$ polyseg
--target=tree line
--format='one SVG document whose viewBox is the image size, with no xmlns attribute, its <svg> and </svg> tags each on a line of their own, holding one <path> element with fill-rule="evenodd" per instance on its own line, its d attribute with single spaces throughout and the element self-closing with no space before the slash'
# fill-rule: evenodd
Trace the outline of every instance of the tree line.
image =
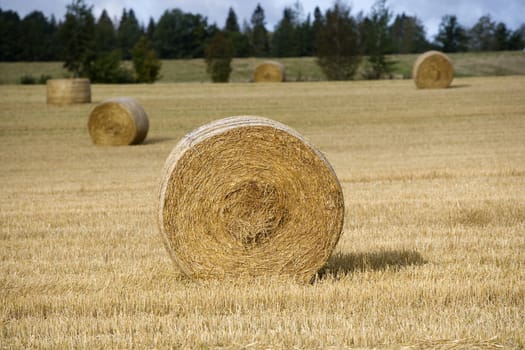
<svg viewBox="0 0 525 350">
<path fill-rule="evenodd" d="M 161 59 L 186 58 L 201 58 L 205 56 L 205 43 L 218 29 L 227 32 L 233 39 L 235 57 L 263 56 L 282 57 L 314 56 L 316 48 L 316 37 L 319 33 L 319 29 L 326 16 L 317 6 L 312 14 L 304 16 L 300 2 L 292 6 L 284 8 L 282 16 L 272 32 L 267 29 L 264 10 L 259 3 L 255 8 L 249 22 L 244 21 L 241 26 L 234 10 L 230 7 L 224 27 L 220 28 L 215 24 L 209 24 L 206 17 L 199 14 L 187 13 L 179 9 L 167 9 L 156 22 L 152 17 L 146 25 L 140 23 L 133 9 L 123 9 L 119 19 L 113 21 L 105 9 L 94 22 L 93 31 L 97 50 L 107 50 L 120 49 L 124 59 L 130 59 L 132 48 L 142 36 L 146 36 L 152 43 L 155 50 Z M 511 30 L 502 22 L 496 22 L 488 15 L 482 16 L 473 27 L 467 28 L 460 23 L 455 15 L 447 15 L 442 18 L 438 33 L 433 42 L 427 41 L 425 27 L 419 18 L 402 13 L 390 17 L 387 34 L 390 38 L 389 53 L 417 53 L 432 48 L 448 52 L 509 50 L 524 49 L 525 24 L 515 30 Z M 67 20 L 58 20 L 54 17 L 48 18 L 40 11 L 34 11 L 22 18 L 14 11 L 0 9 L 0 61 L 51 61 L 64 59 L 64 40 L 60 33 L 66 30 Z M 366 55 L 370 49 L 364 42 L 370 29 L 369 23 L 371 14 L 359 13 L 353 16 L 359 28 L 363 44 L 362 53 Z"/>
<path fill-rule="evenodd" d="M 156 22 L 152 17 L 146 25 L 140 23 L 133 9 L 123 9 L 119 19 L 112 20 L 105 9 L 96 20 L 91 7 L 82 0 L 72 0 L 63 19 L 48 18 L 39 11 L 34 11 L 21 19 L 16 12 L 0 10 L 0 61 L 64 61 L 66 67 L 76 75 L 89 76 L 93 81 L 126 82 L 137 78 L 141 69 L 143 77 L 139 81 L 155 80 L 160 66 L 158 59 L 206 58 L 211 75 L 212 66 L 221 67 L 218 58 L 225 62 L 232 57 L 286 57 L 317 56 L 318 62 L 330 79 L 347 79 L 355 73 L 356 65 L 363 56 L 367 57 L 367 78 L 378 78 L 387 73 L 391 64 L 385 57 L 390 54 L 418 53 L 431 49 L 437 49 L 446 52 L 518 50 L 525 46 L 525 24 L 513 31 L 502 22 L 496 22 L 488 15 L 484 15 L 470 28 L 462 26 L 455 15 L 447 15 L 442 18 L 438 33 L 432 42 L 427 39 L 425 27 L 419 18 L 402 13 L 395 15 L 387 8 L 386 0 L 377 0 L 368 13 L 352 14 L 344 0 L 338 0 L 324 13 L 317 7 L 305 16 L 299 1 L 284 8 L 282 16 L 272 32 L 268 30 L 264 10 L 258 3 L 249 20 L 240 24 L 234 9 L 230 8 L 224 25 L 209 24 L 207 18 L 199 14 L 188 13 L 176 8 L 165 11 Z M 134 75 L 121 68 L 120 60 L 132 60 L 136 71 Z"/>
</svg>

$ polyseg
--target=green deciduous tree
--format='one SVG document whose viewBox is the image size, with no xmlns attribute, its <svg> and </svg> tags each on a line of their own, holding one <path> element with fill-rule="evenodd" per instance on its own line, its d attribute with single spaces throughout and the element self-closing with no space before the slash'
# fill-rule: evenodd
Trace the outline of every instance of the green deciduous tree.
<svg viewBox="0 0 525 350">
<path fill-rule="evenodd" d="M 114 50 L 112 51 L 98 54 L 90 66 L 88 77 L 92 83 L 120 84 L 125 83 L 134 83 L 135 81 L 131 70 L 123 67 L 122 63 L 120 50 Z"/>
<path fill-rule="evenodd" d="M 233 42 L 229 36 L 221 31 L 217 31 L 209 40 L 206 47 L 206 56 L 205 56 L 207 68 L 207 72 L 210 76 L 213 82 L 228 82 L 232 70 L 231 66 L 234 50 Z"/>
<path fill-rule="evenodd" d="M 204 56 L 204 49 L 205 43 L 209 36 L 209 29 L 206 18 L 189 13 L 185 13 L 178 9 L 174 9 L 164 12 L 157 24 L 154 36 L 154 48 L 161 58 L 196 58 Z"/>
<path fill-rule="evenodd" d="M 161 66 L 161 63 L 156 54 L 150 41 L 146 36 L 142 36 L 132 49 L 132 59 L 133 65 L 136 75 L 136 81 L 140 83 L 154 83 L 158 78 Z"/>
<path fill-rule="evenodd" d="M 343 1 L 337 1 L 332 8 L 328 9 L 320 26 L 316 42 L 317 52 L 316 50 L 317 62 L 329 80 L 348 80 L 353 78 L 361 60 L 359 41 L 359 35 L 355 18 L 350 15 L 350 8 Z"/>
</svg>

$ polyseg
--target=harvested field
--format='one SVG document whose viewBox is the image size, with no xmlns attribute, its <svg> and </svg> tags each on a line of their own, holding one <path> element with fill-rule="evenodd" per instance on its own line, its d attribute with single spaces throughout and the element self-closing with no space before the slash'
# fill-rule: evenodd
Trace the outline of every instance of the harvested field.
<svg viewBox="0 0 525 350">
<path fill-rule="evenodd" d="M 417 90 L 411 80 L 369 82 L 254 84 L 165 84 L 120 86 L 92 85 L 92 103 L 61 107 L 46 105 L 46 86 L 0 86 L 0 348 L 211 348 L 245 349 L 337 348 L 360 347 L 394 349 L 453 348 L 497 348 L 524 349 L 525 340 L 525 76 L 491 78 L 455 78 L 450 89 Z M 179 273 L 168 256 L 157 228 L 157 191 L 164 162 L 180 138 L 202 124 L 231 115 L 258 115 L 275 119 L 297 130 L 328 158 L 340 180 L 345 198 L 344 231 L 334 254 L 312 284 L 301 284 L 288 279 L 238 279 L 192 282 Z M 93 147 L 85 125 L 92 107 L 106 99 L 124 95 L 137 99 L 148 113 L 150 125 L 145 144 L 127 147 Z"/>
</svg>

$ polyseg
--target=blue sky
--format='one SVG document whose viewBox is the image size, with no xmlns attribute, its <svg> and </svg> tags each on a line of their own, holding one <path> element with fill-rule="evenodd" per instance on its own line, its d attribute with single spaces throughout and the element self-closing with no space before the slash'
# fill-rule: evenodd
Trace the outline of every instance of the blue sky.
<svg viewBox="0 0 525 350">
<path fill-rule="evenodd" d="M 257 1 L 235 0 L 91 0 L 84 0 L 88 4 L 93 5 L 93 12 L 97 18 L 102 9 L 106 9 L 111 17 L 120 17 L 123 8 L 132 8 L 140 21 L 146 24 L 151 16 L 157 20 L 166 9 L 178 8 L 186 12 L 199 13 L 208 18 L 208 23 L 216 23 L 222 27 L 224 23 L 229 7 L 233 7 L 239 19 L 241 26 L 243 20 L 249 20 L 258 1 L 265 11 L 268 29 L 272 30 L 282 16 L 282 12 L 285 6 L 293 6 L 296 0 L 263 0 Z M 488 14 L 497 22 L 502 21 L 511 29 L 516 29 L 525 22 L 525 0 L 441 0 L 437 1 L 427 0 L 387 0 L 387 6 L 396 14 L 404 13 L 417 16 L 424 24 L 430 39 L 436 34 L 442 16 L 448 14 L 455 14 L 462 25 L 470 27 L 483 15 Z M 57 19 L 63 18 L 67 4 L 71 4 L 71 0 L 0 0 L 0 9 L 5 10 L 14 10 L 22 17 L 34 10 L 40 10 L 47 16 L 54 14 Z M 319 6 L 323 11 L 333 5 L 334 0 L 300 0 L 305 15 L 313 12 L 315 6 Z M 375 0 L 347 0 L 352 9 L 352 13 L 356 14 L 361 11 L 367 14 Z"/>
</svg>

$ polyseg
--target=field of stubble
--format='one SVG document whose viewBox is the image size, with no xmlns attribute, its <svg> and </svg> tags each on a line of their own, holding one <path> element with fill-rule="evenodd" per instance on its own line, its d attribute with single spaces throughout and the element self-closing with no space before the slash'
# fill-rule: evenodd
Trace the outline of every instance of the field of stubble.
<svg viewBox="0 0 525 350">
<path fill-rule="evenodd" d="M 0 348 L 108 348 L 295 349 L 364 347 L 389 348 L 500 348 L 523 349 L 525 345 L 525 77 L 456 79 L 449 90 L 416 90 L 411 81 L 289 83 L 277 84 L 165 84 L 122 86 L 93 85 L 93 104 L 62 107 L 45 105 L 45 86 L 0 86 Z M 275 119 L 297 129 L 326 155 L 341 181 L 345 197 L 345 229 L 334 254 L 313 284 L 301 285 L 292 281 L 264 279 L 192 282 L 177 272 L 166 253 L 156 226 L 157 189 L 162 165 L 181 136 L 208 121 L 234 115 L 259 115 Z M 88 115 L 96 103 L 115 95 L 136 97 L 150 116 L 150 131 L 144 145 L 103 149 L 92 145 L 87 130 Z"/>
</svg>

